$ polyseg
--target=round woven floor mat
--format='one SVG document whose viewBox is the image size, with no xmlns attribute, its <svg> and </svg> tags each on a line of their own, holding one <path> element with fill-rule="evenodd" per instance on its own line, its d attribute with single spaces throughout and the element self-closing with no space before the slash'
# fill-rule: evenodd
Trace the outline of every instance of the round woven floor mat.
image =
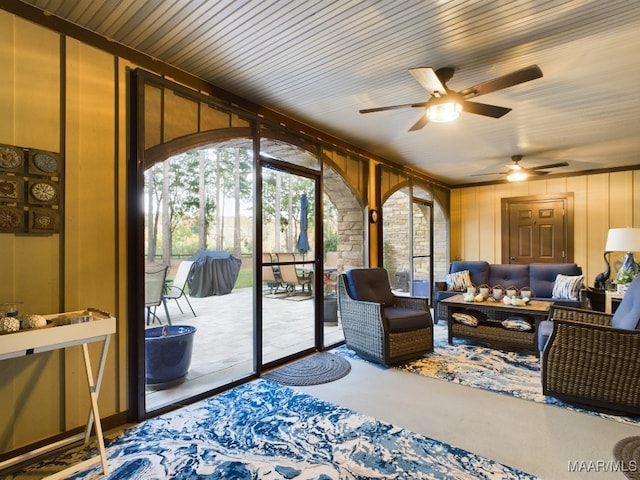
<svg viewBox="0 0 640 480">
<path fill-rule="evenodd" d="M 627 478 L 634 480 L 640 479 L 640 436 L 631 436 L 623 439 L 616 443 L 613 450 L 614 458 L 618 461 L 622 461 L 622 471 Z"/>
<path fill-rule="evenodd" d="M 351 369 L 351 365 L 347 359 L 338 355 L 327 352 L 321 352 L 263 375 L 264 378 L 274 381 L 283 385 L 294 386 L 316 385 L 333 381 L 343 377 L 349 373 Z"/>
</svg>

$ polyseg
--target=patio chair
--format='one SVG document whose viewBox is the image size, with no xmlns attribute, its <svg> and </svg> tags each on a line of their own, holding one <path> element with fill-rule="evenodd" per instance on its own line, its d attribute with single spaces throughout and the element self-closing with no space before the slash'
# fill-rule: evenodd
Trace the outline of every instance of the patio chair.
<svg viewBox="0 0 640 480">
<path fill-rule="evenodd" d="M 392 293 L 387 272 L 383 267 L 369 269 L 352 269 L 338 276 L 338 304 L 346 345 L 364 359 L 386 365 L 393 365 L 413 360 L 433 351 L 433 323 L 427 298 L 396 296 Z"/>
<path fill-rule="evenodd" d="M 551 335 L 543 350 L 542 363 L 542 385 L 544 395 L 552 396 L 566 402 L 601 410 L 639 416 L 640 411 L 640 300 L 640 277 L 633 281 L 614 315 L 596 311 L 566 307 L 553 307 L 550 313 L 550 321 L 542 322 L 552 327 Z"/>
<path fill-rule="evenodd" d="M 167 306 L 164 297 L 165 285 L 168 266 L 154 266 L 145 268 L 145 307 L 147 312 L 146 317 L 146 321 L 147 325 L 157 320 L 161 325 L 162 323 L 156 313 L 157 306 L 163 304 L 168 324 L 171 325 L 171 321 Z"/>
<path fill-rule="evenodd" d="M 324 276 L 323 274 L 325 294 L 331 294 L 335 295 L 337 287 L 338 267 L 338 252 L 332 251 L 326 253 L 326 256 L 324 264 Z"/>
<path fill-rule="evenodd" d="M 294 295 L 296 291 L 296 287 L 300 286 L 303 294 L 305 290 L 305 286 L 307 286 L 310 294 L 311 292 L 312 281 L 313 277 L 312 272 L 307 272 L 299 273 L 295 263 L 295 256 L 291 253 L 276 253 L 277 259 L 279 266 L 280 277 L 282 282 L 285 286 L 290 295 Z M 281 264 L 283 263 L 291 262 L 287 264 Z"/>
<path fill-rule="evenodd" d="M 272 254 L 268 253 L 262 253 L 262 261 L 263 265 L 262 270 L 262 278 L 263 282 L 267 284 L 267 287 L 270 294 L 277 293 L 279 288 L 285 288 L 282 283 L 279 270 L 276 266 L 272 265 L 265 265 L 273 262 Z"/>
<path fill-rule="evenodd" d="M 166 292 L 163 299 L 164 301 L 174 299 L 181 313 L 184 313 L 178 300 L 184 297 L 195 318 L 197 316 L 185 292 L 185 289 L 195 261 L 182 261 L 179 265 L 175 276 L 172 281 L 168 280 L 166 282 Z"/>
</svg>

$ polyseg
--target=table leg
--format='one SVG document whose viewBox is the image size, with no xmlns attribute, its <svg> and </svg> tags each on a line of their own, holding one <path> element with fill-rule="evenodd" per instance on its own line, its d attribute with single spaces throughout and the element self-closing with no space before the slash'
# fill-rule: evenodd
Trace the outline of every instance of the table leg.
<svg viewBox="0 0 640 480">
<path fill-rule="evenodd" d="M 98 406 L 98 398 L 102 380 L 106 359 L 109 344 L 110 336 L 107 336 L 104 342 L 98 369 L 98 373 L 95 382 L 91 366 L 90 358 L 87 344 L 82 345 L 86 371 L 91 403 L 91 408 L 85 432 L 85 445 L 89 440 L 93 424 L 95 421 L 95 430 L 99 448 L 103 471 L 105 475 L 108 473 L 108 468 L 102 428 L 101 423 Z"/>
<path fill-rule="evenodd" d="M 107 335 L 104 340 L 96 379 L 94 380 L 87 343 L 82 344 L 83 355 L 89 390 L 91 405 L 88 422 L 84 434 L 79 434 L 58 443 L 68 444 L 78 440 L 83 437 L 85 446 L 90 438 L 92 428 L 95 421 L 95 428 L 99 451 L 99 457 L 94 457 L 78 463 L 47 477 L 46 480 L 59 480 L 67 478 L 72 474 L 91 467 L 101 461 L 104 476 L 109 473 L 100 417 L 98 407 L 98 397 L 105 367 L 109 343 L 110 343 L 110 335 Z"/>
</svg>

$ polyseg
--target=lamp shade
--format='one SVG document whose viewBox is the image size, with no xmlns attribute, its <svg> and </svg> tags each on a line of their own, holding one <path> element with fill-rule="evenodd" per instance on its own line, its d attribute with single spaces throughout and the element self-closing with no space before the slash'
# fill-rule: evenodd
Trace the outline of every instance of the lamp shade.
<svg viewBox="0 0 640 480">
<path fill-rule="evenodd" d="M 609 229 L 605 250 L 609 252 L 619 251 L 626 252 L 640 252 L 640 228 L 615 228 L 613 229 Z"/>
</svg>

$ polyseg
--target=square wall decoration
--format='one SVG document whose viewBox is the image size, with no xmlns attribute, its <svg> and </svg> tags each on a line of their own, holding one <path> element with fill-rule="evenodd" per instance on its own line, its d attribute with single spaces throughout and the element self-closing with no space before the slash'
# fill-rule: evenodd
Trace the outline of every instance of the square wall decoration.
<svg viewBox="0 0 640 480">
<path fill-rule="evenodd" d="M 39 235 L 59 233 L 62 207 L 61 179 L 64 171 L 63 156 L 59 153 L 10 145 L 0 144 L 0 233 L 19 234 L 35 234 Z"/>
</svg>

